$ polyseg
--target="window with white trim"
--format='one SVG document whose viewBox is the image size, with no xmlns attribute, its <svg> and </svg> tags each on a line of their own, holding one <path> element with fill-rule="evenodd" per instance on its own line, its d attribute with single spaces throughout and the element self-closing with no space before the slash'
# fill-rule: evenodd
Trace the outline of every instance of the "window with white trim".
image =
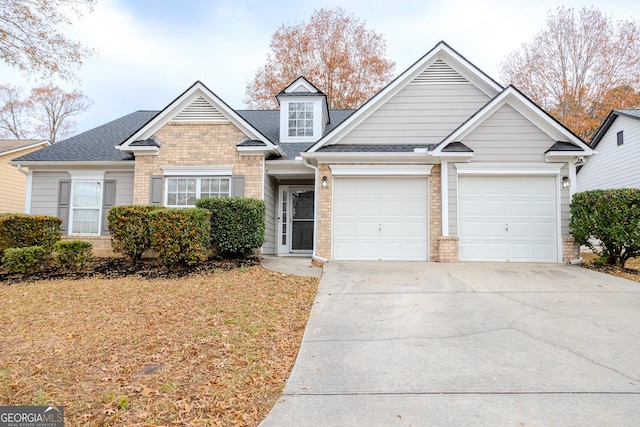
<svg viewBox="0 0 640 427">
<path fill-rule="evenodd" d="M 212 197 L 230 197 L 230 178 L 190 177 L 188 178 L 167 178 L 166 183 L 166 207 L 194 207 L 197 199 Z"/>
<path fill-rule="evenodd" d="M 71 234 L 99 234 L 100 226 L 100 214 L 102 198 L 102 181 L 74 180 L 72 184 L 71 215 Z"/>
<path fill-rule="evenodd" d="M 314 127 L 314 102 L 289 102 L 288 129 L 288 136 L 293 137 L 313 137 Z"/>
</svg>

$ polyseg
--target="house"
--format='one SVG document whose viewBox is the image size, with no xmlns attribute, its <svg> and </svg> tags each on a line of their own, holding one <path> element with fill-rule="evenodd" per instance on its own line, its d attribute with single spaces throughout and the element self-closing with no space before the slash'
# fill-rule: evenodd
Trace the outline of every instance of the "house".
<svg viewBox="0 0 640 427">
<path fill-rule="evenodd" d="M 590 145 L 593 150 L 597 150 L 598 155 L 591 158 L 578 170 L 578 191 L 585 191 L 597 189 L 632 188 L 640 188 L 640 169 L 638 165 L 640 161 L 640 108 L 630 110 L 612 110 L 596 133 Z"/>
<path fill-rule="evenodd" d="M 27 182 L 27 172 L 22 169 L 17 169 L 9 164 L 12 159 L 17 156 L 25 155 L 50 145 L 49 141 L 45 140 L 0 140 L 0 196 L 0 213 L 26 213 L 25 201 Z"/>
<path fill-rule="evenodd" d="M 569 235 L 569 199 L 575 188 L 575 158 L 592 156 L 592 149 L 512 86 L 504 88 L 442 41 L 356 111 L 329 111 L 326 95 L 301 76 L 276 96 L 281 108 L 276 111 L 245 111 L 233 109 L 198 81 L 160 111 L 138 111 L 37 152 L 15 159 L 13 164 L 29 168 L 30 212 L 61 216 L 65 233 L 99 240 L 109 233 L 105 219 L 109 207 L 122 204 L 147 204 L 177 207 L 192 206 L 199 197 L 241 195 L 266 201 L 266 241 L 261 251 L 266 255 L 306 255 L 321 260 L 366 260 L 562 262 L 578 256 L 578 248 Z"/>
</svg>

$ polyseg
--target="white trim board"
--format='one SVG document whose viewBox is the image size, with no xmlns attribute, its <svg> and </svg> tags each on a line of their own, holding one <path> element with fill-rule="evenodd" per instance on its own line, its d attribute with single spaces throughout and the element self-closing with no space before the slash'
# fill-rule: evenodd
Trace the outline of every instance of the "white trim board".
<svg viewBox="0 0 640 427">
<path fill-rule="evenodd" d="M 333 177 L 338 176 L 429 176 L 433 165 L 330 165 Z"/>
</svg>

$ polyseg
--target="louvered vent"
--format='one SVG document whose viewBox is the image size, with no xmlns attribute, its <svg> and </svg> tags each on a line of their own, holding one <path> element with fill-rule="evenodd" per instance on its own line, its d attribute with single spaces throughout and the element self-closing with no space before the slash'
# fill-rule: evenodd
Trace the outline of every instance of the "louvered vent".
<svg viewBox="0 0 640 427">
<path fill-rule="evenodd" d="M 442 60 L 438 59 L 433 64 L 417 77 L 413 81 L 412 83 L 420 84 L 431 83 L 455 83 L 466 82 L 466 79 Z"/>
<path fill-rule="evenodd" d="M 202 97 L 199 97 L 172 119 L 172 122 L 222 122 L 227 121 L 226 117 L 206 100 Z"/>
</svg>

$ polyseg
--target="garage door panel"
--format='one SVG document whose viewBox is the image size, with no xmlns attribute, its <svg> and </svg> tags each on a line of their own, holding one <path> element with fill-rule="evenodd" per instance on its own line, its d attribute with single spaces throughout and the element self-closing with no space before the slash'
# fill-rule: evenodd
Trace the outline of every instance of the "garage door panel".
<svg viewBox="0 0 640 427">
<path fill-rule="evenodd" d="M 549 176 L 459 176 L 458 210 L 459 250 L 461 260 L 557 262 L 557 233 L 556 178 Z M 465 202 L 468 198 L 473 202 Z"/>
<path fill-rule="evenodd" d="M 428 235 L 427 216 L 427 188 L 428 182 L 426 177 L 376 177 L 374 178 L 335 178 L 334 183 L 334 203 L 333 212 L 334 234 L 333 238 L 334 258 L 338 260 L 426 260 Z M 347 228 L 356 229 L 355 233 Z"/>
</svg>

